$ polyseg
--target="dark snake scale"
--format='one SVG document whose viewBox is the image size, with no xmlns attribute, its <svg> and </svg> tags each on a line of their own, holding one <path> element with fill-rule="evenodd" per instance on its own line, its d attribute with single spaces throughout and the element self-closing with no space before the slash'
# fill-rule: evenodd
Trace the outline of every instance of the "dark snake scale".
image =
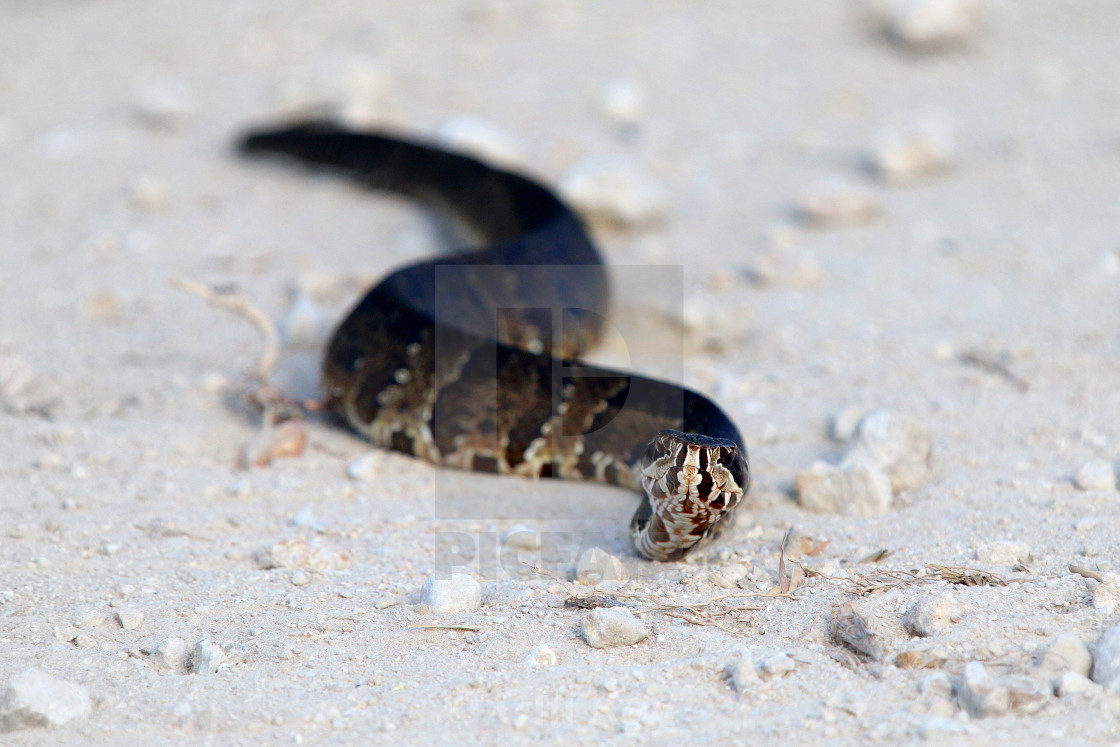
<svg viewBox="0 0 1120 747">
<path fill-rule="evenodd" d="M 279 154 L 338 171 L 371 188 L 391 190 L 422 201 L 461 222 L 482 240 L 483 248 L 448 254 L 396 270 L 369 291 L 333 333 L 323 361 L 321 393 L 327 406 L 378 447 L 401 451 L 443 466 L 515 475 L 600 481 L 641 491 L 643 499 L 630 525 L 635 549 L 652 560 L 676 560 L 727 527 L 750 485 L 747 453 L 738 429 L 717 405 L 697 392 L 669 383 L 580 363 L 578 359 L 601 335 L 610 297 L 602 260 L 578 218 L 551 190 L 524 176 L 496 168 L 464 155 L 383 134 L 351 132 L 329 122 L 312 122 L 252 133 L 241 142 L 242 153 Z"/>
</svg>

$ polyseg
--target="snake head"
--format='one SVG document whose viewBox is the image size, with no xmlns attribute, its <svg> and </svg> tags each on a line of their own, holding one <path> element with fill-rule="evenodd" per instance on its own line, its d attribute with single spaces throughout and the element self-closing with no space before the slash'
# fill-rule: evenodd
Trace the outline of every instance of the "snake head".
<svg viewBox="0 0 1120 747">
<path fill-rule="evenodd" d="M 749 485 L 749 472 L 745 455 L 734 441 L 666 429 L 651 441 L 642 464 L 641 481 L 646 498 L 631 524 L 632 537 L 639 551 L 651 559 L 669 560 L 678 558 L 713 536 L 717 528 L 722 529 L 721 521 L 740 503 Z"/>
</svg>

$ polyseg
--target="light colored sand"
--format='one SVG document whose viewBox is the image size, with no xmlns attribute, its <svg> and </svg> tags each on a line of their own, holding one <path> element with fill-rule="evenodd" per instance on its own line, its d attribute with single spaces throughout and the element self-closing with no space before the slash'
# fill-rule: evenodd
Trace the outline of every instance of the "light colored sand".
<svg viewBox="0 0 1120 747">
<path fill-rule="evenodd" d="M 409 607 L 434 564 L 433 531 L 464 532 L 485 549 L 515 520 L 547 533 L 574 528 L 624 558 L 636 588 L 695 600 L 721 592 L 704 574 L 750 561 L 753 582 L 774 583 L 778 543 L 787 526 L 831 542 L 823 556 L 845 570 L 878 547 L 894 552 L 878 568 L 917 568 L 928 562 L 977 566 L 976 547 L 1005 538 L 1030 547 L 1034 579 L 1002 589 L 955 588 L 962 620 L 934 641 L 949 649 L 948 675 L 979 659 L 997 673 L 1025 671 L 1032 653 L 1060 631 L 1093 642 L 1115 617 L 1092 608 L 1084 580 L 1065 571 L 1070 563 L 1115 572 L 1120 492 L 1078 492 L 1068 478 L 1087 460 L 1120 456 L 1120 210 L 1120 61 L 1115 47 L 1120 5 L 1088 2 L 987 4 L 986 26 L 966 49 L 927 57 L 904 54 L 868 34 L 849 3 L 485 2 L 403 3 L 49 1 L 0 6 L 0 355 L 21 357 L 60 398 L 49 419 L 0 413 L 0 684 L 31 665 L 89 687 L 94 713 L 60 728 L 3 735 L 10 744 L 211 741 L 215 743 L 702 742 L 915 740 L 936 701 L 918 688 L 928 675 L 894 668 L 893 654 L 914 646 L 900 624 L 905 609 L 934 588 L 908 587 L 861 599 L 889 654 L 882 666 L 848 670 L 829 657 L 828 612 L 847 598 L 836 583 L 815 579 L 796 601 L 770 600 L 725 631 L 648 613 L 654 636 L 628 649 L 591 650 L 577 634 L 584 612 L 557 607 L 565 596 L 515 562 L 473 568 L 484 589 L 483 611 L 440 618 Z M 654 173 L 670 195 L 666 221 L 655 229 L 601 235 L 613 263 L 685 265 L 686 311 L 731 340 L 720 353 L 687 338 L 686 380 L 720 397 L 751 443 L 756 486 L 750 519 L 715 552 L 687 565 L 655 565 L 631 556 L 625 529 L 634 498 L 613 489 L 451 475 L 391 454 L 378 459 L 379 483 L 349 481 L 345 467 L 367 449 L 344 431 L 313 423 L 307 456 L 246 474 L 232 465 L 254 426 L 215 388 L 250 365 L 256 341 L 251 328 L 167 287 L 171 275 L 235 284 L 276 318 L 285 312 L 290 284 L 313 277 L 377 276 L 393 264 L 434 251 L 423 221 L 407 207 L 328 180 L 240 163 L 229 154 L 230 137 L 249 120 L 323 100 L 423 132 L 450 115 L 477 115 L 515 134 L 532 169 L 552 181 L 583 156 L 628 154 Z M 845 406 L 893 408 L 925 420 L 936 437 L 935 475 L 885 516 L 861 520 L 803 513 L 786 494 L 796 472 L 837 449 L 825 436 L 828 415 Z M 859 168 L 883 127 L 929 110 L 947 116 L 957 128 L 958 167 L 914 188 L 882 186 Z M 1112 743 L 1120 727 L 1118 696 L 1054 699 L 1038 714 L 966 722 L 965 741 Z M 795 197 L 811 182 L 836 174 L 869 184 L 883 215 L 865 227 L 786 231 Z M 141 651 L 170 636 L 239 645 L 247 660 L 216 675 L 161 674 Z M 307 575 L 258 570 L 253 552 L 293 537 L 334 545 L 353 558 L 348 569 Z M 791 654 L 795 671 L 736 697 L 721 669 L 743 644 Z M 761 289 L 739 278 L 767 252 L 814 257 L 820 281 Z M 602 111 L 603 88 L 619 78 L 639 83 L 647 102 L 637 130 L 622 132 Z M 1006 354 L 1029 391 L 957 360 L 960 351 Z M 292 391 L 314 391 L 313 355 L 289 352 L 280 375 Z M 558 666 L 535 671 L 521 661 L 542 642 L 558 653 Z M 119 606 L 144 610 L 143 625 L 125 632 L 111 618 Z M 480 627 L 480 634 L 415 627 L 450 621 Z M 644 300 L 631 293 L 621 316 L 643 317 Z M 176 121 L 161 129 L 137 115 L 138 107 Z M 309 508 L 323 532 L 290 521 Z M 491 506 L 513 506 L 507 518 L 495 521 Z M 791 244 L 773 250 L 775 228 Z"/>
</svg>

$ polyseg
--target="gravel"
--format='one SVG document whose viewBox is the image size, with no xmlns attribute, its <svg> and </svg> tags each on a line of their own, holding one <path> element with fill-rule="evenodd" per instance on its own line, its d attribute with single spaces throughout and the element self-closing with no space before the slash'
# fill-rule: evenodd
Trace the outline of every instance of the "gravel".
<svg viewBox="0 0 1120 747">
<path fill-rule="evenodd" d="M 150 660 L 157 668 L 174 673 L 183 674 L 187 672 L 190 666 L 191 653 L 185 640 L 173 636 L 160 641 L 151 651 Z"/>
<path fill-rule="evenodd" d="M 446 119 L 436 128 L 433 134 L 437 141 L 452 150 L 458 150 L 501 166 L 516 168 L 525 163 L 524 149 L 517 139 L 510 131 L 490 121 L 473 116 L 457 115 Z"/>
<path fill-rule="evenodd" d="M 850 464 L 860 463 L 870 465 L 880 470 L 889 478 L 892 490 L 897 493 L 917 487 L 927 479 L 932 462 L 933 446 L 929 427 L 915 418 L 879 408 L 867 414 L 859 422 L 855 431 L 853 444 L 845 456 L 844 462 Z"/>
<path fill-rule="evenodd" d="M 929 637 L 947 630 L 954 622 L 958 622 L 962 613 L 961 605 L 951 593 L 946 592 L 938 595 L 920 600 L 910 607 L 902 619 L 905 629 L 914 636 Z"/>
<path fill-rule="evenodd" d="M 143 611 L 133 608 L 123 608 L 116 611 L 114 615 L 118 623 L 123 630 L 137 630 L 143 623 L 145 615 Z"/>
<path fill-rule="evenodd" d="M 977 35 L 982 17 L 979 0 L 872 0 L 868 5 L 888 39 L 907 51 L 930 53 L 956 47 L 969 42 Z"/>
<path fill-rule="evenodd" d="M 817 181 L 809 185 L 800 192 L 793 203 L 797 213 L 804 222 L 817 227 L 833 227 L 865 224 L 877 218 L 880 212 L 880 206 L 875 196 L 867 189 L 845 178 L 834 177 Z"/>
<path fill-rule="evenodd" d="M 1055 637 L 1039 655 L 1034 672 L 1037 676 L 1053 680 L 1059 679 L 1066 673 L 1074 673 L 1087 678 L 1092 668 L 1093 658 L 1088 648 L 1075 633 L 1065 632 Z"/>
<path fill-rule="evenodd" d="M 628 579 L 628 574 L 625 567 L 620 559 L 600 548 L 589 548 L 582 553 L 577 564 L 576 573 L 576 579 L 579 583 L 589 585 L 596 585 L 605 581 L 624 581 Z"/>
<path fill-rule="evenodd" d="M 195 645 L 191 662 L 192 671 L 197 674 L 216 674 L 225 659 L 222 647 L 206 639 L 198 641 Z"/>
<path fill-rule="evenodd" d="M 871 155 L 871 169 L 886 182 L 893 185 L 909 185 L 925 181 L 950 171 L 957 161 L 956 135 L 953 127 L 944 116 L 927 114 L 905 124 L 889 126 L 882 131 Z"/>
<path fill-rule="evenodd" d="M 872 465 L 851 463 L 835 465 L 819 460 L 810 469 L 799 472 L 795 478 L 795 490 L 798 502 L 806 510 L 823 513 L 834 513 L 852 516 L 870 516 L 885 513 L 889 510 L 893 498 L 889 478 Z"/>
<path fill-rule="evenodd" d="M 1021 713 L 1035 713 L 1044 705 L 1051 692 L 1050 685 L 1036 679 L 1020 675 L 1005 675 L 994 678 L 980 662 L 973 661 L 966 664 L 957 686 L 958 703 L 974 718 L 982 718 L 1004 715 L 1013 711 Z"/>
<path fill-rule="evenodd" d="M 72 720 L 88 715 L 93 707 L 86 687 L 76 683 L 56 678 L 35 668 L 28 668 L 13 677 L 6 687 L 0 692 L 0 732 L 8 732 L 31 728 L 60 726 Z"/>
<path fill-rule="evenodd" d="M 582 625 L 582 633 L 587 643 L 594 648 L 612 648 L 633 645 L 649 637 L 649 631 L 646 625 L 635 617 L 629 610 L 621 608 L 598 608 L 585 615 Z"/>
<path fill-rule="evenodd" d="M 638 228 L 652 225 L 663 219 L 666 211 L 667 199 L 664 187 L 633 158 L 624 155 L 588 157 L 574 164 L 559 181 L 559 190 L 575 209 L 593 220 L 601 220 L 625 228 Z"/>
<path fill-rule="evenodd" d="M 976 557 L 980 562 L 994 565 L 1011 566 L 1031 560 L 1032 553 L 1029 547 L 1024 543 L 1011 541 L 996 541 L 979 545 L 976 550 Z"/>
<path fill-rule="evenodd" d="M 540 644 L 532 649 L 525 658 L 524 662 L 533 667 L 550 667 L 555 666 L 558 662 L 558 657 L 554 650 L 546 644 Z"/>
<path fill-rule="evenodd" d="M 1120 625 L 1114 625 L 1106 630 L 1099 639 L 1095 648 L 1091 675 L 1092 681 L 1111 691 L 1120 693 Z"/>
<path fill-rule="evenodd" d="M 1076 487 L 1084 491 L 1108 491 L 1117 489 L 1117 476 L 1116 469 L 1113 463 L 1106 460 L 1092 460 L 1082 465 L 1075 474 L 1073 479 Z"/>
<path fill-rule="evenodd" d="M 837 513 L 853 516 L 871 516 L 887 512 L 891 507 L 895 494 L 921 485 L 928 476 L 932 459 L 932 442 L 928 428 L 917 419 L 880 409 L 864 415 L 855 427 L 848 450 L 838 465 L 823 461 L 818 461 L 795 476 L 795 489 L 798 502 L 806 509 L 823 513 Z"/>
<path fill-rule="evenodd" d="M 426 579 L 420 591 L 420 604 L 427 604 L 432 613 L 445 614 L 476 611 L 481 607 L 481 586 L 472 576 L 460 573 L 453 573 L 450 578 L 440 578 L 433 574 Z"/>
</svg>

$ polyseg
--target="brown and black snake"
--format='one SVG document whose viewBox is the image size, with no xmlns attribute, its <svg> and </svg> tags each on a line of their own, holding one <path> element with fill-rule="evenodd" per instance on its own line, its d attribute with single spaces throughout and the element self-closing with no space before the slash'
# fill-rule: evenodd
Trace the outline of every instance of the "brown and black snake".
<svg viewBox="0 0 1120 747">
<path fill-rule="evenodd" d="M 378 447 L 398 450 L 442 466 L 517 475 L 600 481 L 641 491 L 644 497 L 630 525 L 634 545 L 643 556 L 656 560 L 677 560 L 727 527 L 750 486 L 746 447 L 736 426 L 712 400 L 679 385 L 581 363 L 578 358 L 602 333 L 610 295 L 606 269 L 581 220 L 552 191 L 531 179 L 463 155 L 389 134 L 351 131 L 322 120 L 253 132 L 239 143 L 246 154 L 279 154 L 343 173 L 363 185 L 415 197 L 461 222 L 482 240 L 482 248 L 443 255 L 393 271 L 366 294 L 332 334 L 322 366 L 321 394 L 327 407 Z"/>
</svg>

